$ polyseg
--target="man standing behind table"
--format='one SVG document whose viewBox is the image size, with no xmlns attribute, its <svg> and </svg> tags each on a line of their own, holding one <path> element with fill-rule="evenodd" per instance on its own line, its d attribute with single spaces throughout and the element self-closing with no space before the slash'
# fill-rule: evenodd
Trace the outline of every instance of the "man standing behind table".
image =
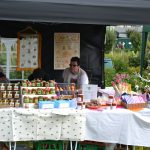
<svg viewBox="0 0 150 150">
<path fill-rule="evenodd" d="M 66 68 L 63 72 L 63 79 L 64 83 L 74 83 L 78 86 L 80 87 L 81 86 L 84 84 L 88 84 L 89 82 L 87 74 L 84 70 L 80 68 L 80 59 L 77 57 L 72 57 L 70 61 L 70 62 L 69 66 L 71 67 Z"/>
</svg>

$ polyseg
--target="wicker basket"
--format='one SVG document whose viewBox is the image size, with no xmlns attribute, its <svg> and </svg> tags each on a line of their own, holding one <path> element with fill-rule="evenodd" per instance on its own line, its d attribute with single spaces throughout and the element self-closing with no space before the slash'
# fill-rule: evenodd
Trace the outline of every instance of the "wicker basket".
<svg viewBox="0 0 150 150">
<path fill-rule="evenodd" d="M 126 102 L 121 102 L 121 105 L 128 109 L 136 109 L 143 108 L 147 107 L 147 103 L 140 103 L 128 104 L 124 103 Z"/>
</svg>

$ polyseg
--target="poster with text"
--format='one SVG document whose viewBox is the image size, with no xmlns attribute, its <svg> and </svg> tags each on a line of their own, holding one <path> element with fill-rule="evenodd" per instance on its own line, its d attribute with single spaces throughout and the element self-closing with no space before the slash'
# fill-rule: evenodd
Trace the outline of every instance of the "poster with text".
<svg viewBox="0 0 150 150">
<path fill-rule="evenodd" d="M 54 36 L 54 69 L 59 70 L 64 69 L 68 67 L 69 67 L 70 59 L 72 57 L 80 57 L 80 33 L 55 33 Z"/>
</svg>

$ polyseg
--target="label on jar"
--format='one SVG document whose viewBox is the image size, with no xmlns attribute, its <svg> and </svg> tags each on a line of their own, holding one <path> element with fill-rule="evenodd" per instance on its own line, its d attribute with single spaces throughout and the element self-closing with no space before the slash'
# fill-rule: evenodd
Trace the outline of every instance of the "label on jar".
<svg viewBox="0 0 150 150">
<path fill-rule="evenodd" d="M 14 90 L 19 90 L 19 88 L 16 84 L 14 87 Z"/>
<path fill-rule="evenodd" d="M 12 86 L 10 85 L 8 85 L 7 88 L 7 90 L 12 90 Z"/>
<path fill-rule="evenodd" d="M 3 85 L 1 85 L 0 88 L 0 90 L 5 90 L 5 86 Z"/>
</svg>

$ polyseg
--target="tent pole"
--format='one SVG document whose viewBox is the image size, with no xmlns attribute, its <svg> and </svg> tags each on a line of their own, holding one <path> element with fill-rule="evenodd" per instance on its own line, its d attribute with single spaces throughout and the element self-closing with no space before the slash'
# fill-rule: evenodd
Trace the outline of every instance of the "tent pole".
<svg viewBox="0 0 150 150">
<path fill-rule="evenodd" d="M 142 77 L 143 71 L 144 61 L 145 55 L 145 51 L 147 40 L 147 38 L 148 32 L 144 32 L 143 30 L 142 35 L 142 42 L 141 53 L 140 66 L 140 74 Z"/>
</svg>

